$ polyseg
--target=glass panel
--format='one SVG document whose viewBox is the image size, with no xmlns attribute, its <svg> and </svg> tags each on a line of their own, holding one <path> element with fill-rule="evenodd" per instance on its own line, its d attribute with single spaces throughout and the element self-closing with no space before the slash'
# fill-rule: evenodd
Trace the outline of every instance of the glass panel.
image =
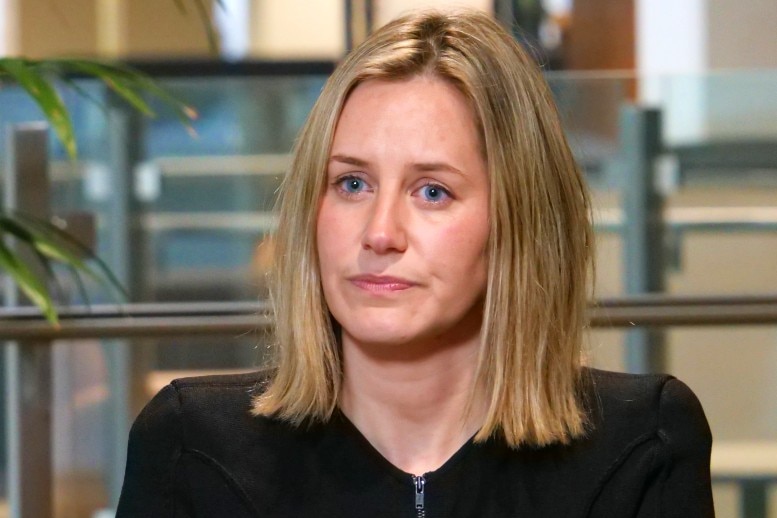
<svg viewBox="0 0 777 518">
<path fill-rule="evenodd" d="M 293 140 L 324 82 L 324 75 L 302 75 L 298 77 L 280 77 L 170 81 L 166 87 L 198 108 L 200 116 L 194 125 L 199 136 L 194 140 L 165 107 L 157 107 L 158 118 L 134 122 L 126 110 L 110 105 L 107 111 L 86 99 L 66 94 L 79 142 L 79 160 L 69 161 L 57 141 L 51 139 L 52 213 L 60 215 L 72 210 L 89 211 L 96 215 L 97 250 L 132 293 L 134 301 L 257 299 L 262 293 L 262 261 L 256 247 L 275 223 L 270 212 Z M 91 516 L 91 512 L 111 502 L 117 495 L 126 445 L 127 409 L 139 410 L 134 384 L 156 372 L 254 368 L 262 362 L 263 337 L 255 333 L 242 337 L 147 340 L 135 345 L 116 340 L 55 347 L 55 373 L 59 400 L 55 404 L 55 450 L 57 516 Z M 13 86 L 0 89 L 0 140 L 4 142 L 8 123 L 41 119 L 35 105 Z M 80 85 L 96 101 L 115 103 L 102 87 L 89 81 Z M 114 302 L 107 291 L 87 281 L 91 302 Z M 79 302 L 75 286 L 67 276 L 63 277 L 62 302 Z M 5 473 L 5 440 L 0 446 L 0 472 Z M 0 476 L 0 514 L 5 493 L 4 477 Z M 104 393 L 108 378 L 114 383 L 115 392 Z M 4 377 L 0 369 L 0 393 L 4 393 Z M 79 501 L 72 500 L 72 494 L 84 495 Z M 89 455 L 80 454 L 87 447 Z"/>
<path fill-rule="evenodd" d="M 74 518 L 94 516 L 95 511 L 111 507 L 111 460 L 117 451 L 122 459 L 126 451 L 126 435 L 116 433 L 111 407 L 126 396 L 123 389 L 117 394 L 115 381 L 111 380 L 110 358 L 105 345 L 98 340 L 59 341 L 53 345 L 54 400 L 53 423 L 54 505 L 56 518 Z M 254 366 L 259 362 L 256 336 L 240 337 L 226 336 L 188 339 L 174 338 L 155 341 L 161 357 L 174 360 L 185 345 L 189 349 L 201 349 L 201 363 L 188 370 L 181 369 L 179 362 L 170 367 L 165 364 L 133 381 L 137 391 L 137 407 L 131 410 L 132 417 L 157 392 L 174 378 L 212 373 L 231 373 L 249 370 L 246 365 Z M 144 341 L 132 343 L 133 351 L 144 349 Z"/>
<path fill-rule="evenodd" d="M 701 401 L 713 434 L 713 448 L 747 448 L 758 442 L 777 443 L 777 411 L 774 400 L 777 389 L 777 378 L 773 375 L 777 361 L 777 326 L 746 326 L 670 328 L 666 332 L 669 361 L 668 371 L 689 385 Z M 623 356 L 624 329 L 597 329 L 590 333 L 588 347 L 592 366 L 612 370 L 624 370 Z M 741 489 L 721 463 L 713 464 L 713 489 L 717 517 L 740 517 Z M 774 502 L 777 494 L 777 484 L 771 484 L 769 501 Z"/>
<path fill-rule="evenodd" d="M 620 229 L 626 215 L 622 206 L 623 193 L 636 187 L 625 183 L 625 172 L 637 164 L 624 163 L 619 154 L 630 151 L 630 144 L 619 141 L 619 111 L 636 98 L 649 99 L 659 112 L 661 123 L 661 147 L 656 156 L 648 157 L 653 169 L 653 182 L 664 199 L 663 219 L 666 223 L 664 241 L 660 246 L 666 249 L 665 264 L 666 291 L 675 294 L 734 294 L 771 293 L 777 289 L 777 269 L 773 267 L 777 248 L 777 113 L 771 93 L 777 90 L 777 71 L 742 71 L 689 76 L 677 76 L 636 79 L 628 76 L 573 73 L 549 73 L 548 78 L 558 102 L 572 148 L 587 176 L 593 192 L 594 214 L 599 236 L 597 292 L 601 297 L 623 293 L 625 271 Z"/>
<path fill-rule="evenodd" d="M 108 261 L 120 270 L 131 269 L 115 251 L 112 225 L 122 222 L 109 214 L 119 199 L 124 198 L 135 227 L 132 242 L 136 273 L 126 272 L 136 301 L 252 299 L 258 295 L 261 276 L 255 273 L 256 248 L 273 226 L 271 207 L 295 136 L 324 81 L 324 76 L 182 79 L 165 82 L 169 89 L 198 108 L 200 116 L 194 127 L 200 137 L 194 139 L 163 106 L 157 118 L 145 121 L 129 139 L 140 143 L 136 159 L 129 162 L 134 177 L 130 183 L 115 173 L 115 128 L 99 107 L 70 93 L 67 97 L 78 133 L 81 155 L 75 164 L 64 159 L 60 146 L 52 140 L 53 205 L 56 213 L 79 209 L 98 214 L 98 246 Z M 637 93 L 644 94 L 657 84 L 663 123 L 664 149 L 657 161 L 656 180 L 666 197 L 667 290 L 672 293 L 749 293 L 775 290 L 770 257 L 774 257 L 777 222 L 777 118 L 769 106 L 769 92 L 777 91 L 777 72 L 743 72 L 636 80 L 631 76 L 548 73 L 574 153 L 582 165 L 592 187 L 600 239 L 598 293 L 605 295 L 622 293 L 621 251 L 616 241 L 623 218 L 621 195 L 625 166 L 619 160 L 619 112 Z M 1 91 L 0 123 L 38 118 L 35 107 L 14 87 Z M 85 83 L 92 96 L 104 100 L 105 92 L 97 85 Z"/>
<path fill-rule="evenodd" d="M 132 124 L 73 94 L 66 95 L 78 136 L 80 155 L 76 162 L 67 161 L 59 144 L 51 139 L 53 211 L 88 210 L 97 216 L 98 250 L 140 301 L 251 300 L 261 296 L 264 264 L 258 246 L 275 225 L 270 211 L 295 136 L 325 80 L 323 76 L 184 79 L 166 82 L 170 89 L 197 107 L 201 116 L 194 126 L 199 136 L 195 140 L 163 106 L 157 118 Z M 637 80 L 624 76 L 548 75 L 575 154 L 585 170 L 593 191 L 597 229 L 597 296 L 616 296 L 624 292 L 621 192 L 626 164 L 620 162 L 619 115 L 622 106 L 638 96 L 653 99 L 661 111 L 663 148 L 655 164 L 655 180 L 666 197 L 664 242 L 652 245 L 667 250 L 666 292 L 677 295 L 775 293 L 777 286 L 777 111 L 772 99 L 777 87 L 777 71 L 728 73 Z M 777 418 L 774 407 L 777 334 L 773 326 L 679 329 L 668 330 L 669 370 L 690 384 L 705 406 L 716 440 L 776 440 Z M 94 488 L 96 507 L 110 494 L 104 472 L 110 455 L 96 449 L 82 455 L 83 441 L 98 440 L 111 418 L 107 397 L 103 387 L 114 366 L 100 341 L 57 346 L 56 386 L 63 391 L 55 415 L 58 438 L 56 468 L 72 475 L 73 485 Z M 261 336 L 237 340 L 232 337 L 146 341 L 146 347 L 132 347 L 142 384 L 161 371 L 252 368 L 261 361 Z M 594 366 L 623 370 L 623 330 L 595 330 L 589 343 Z M 40 118 L 34 105 L 13 86 L 0 89 L 0 140 L 5 143 L 6 124 Z M 95 99 L 109 99 L 104 89 L 86 81 L 82 85 Z M 93 302 L 112 300 L 106 292 L 90 284 Z M 64 280 L 65 300 L 79 301 L 73 283 Z M 127 447 L 112 438 L 100 442 L 107 450 Z M 716 489 L 716 498 L 725 498 L 725 489 Z"/>
</svg>

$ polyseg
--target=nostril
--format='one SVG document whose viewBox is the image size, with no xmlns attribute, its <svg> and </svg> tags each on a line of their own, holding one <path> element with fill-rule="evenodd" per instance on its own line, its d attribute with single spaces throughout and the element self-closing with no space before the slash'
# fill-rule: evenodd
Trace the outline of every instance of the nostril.
<svg viewBox="0 0 777 518">
<path fill-rule="evenodd" d="M 400 225 L 395 222 L 386 222 L 388 223 L 378 225 L 372 224 L 366 229 L 363 241 L 363 248 L 378 253 L 385 253 L 393 251 L 404 251 L 407 240 L 405 234 Z"/>
<path fill-rule="evenodd" d="M 395 252 L 402 252 L 406 249 L 407 243 L 401 194 L 394 189 L 384 189 L 381 196 L 376 197 L 370 211 L 369 218 L 366 222 L 363 239 L 363 248 L 381 254 Z"/>
</svg>

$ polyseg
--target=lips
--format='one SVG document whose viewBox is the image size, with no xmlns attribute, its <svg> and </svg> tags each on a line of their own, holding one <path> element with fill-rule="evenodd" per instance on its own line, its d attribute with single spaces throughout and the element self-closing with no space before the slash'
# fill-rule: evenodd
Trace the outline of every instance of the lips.
<svg viewBox="0 0 777 518">
<path fill-rule="evenodd" d="M 347 279 L 357 287 L 363 290 L 373 293 L 387 293 L 404 291 L 417 285 L 415 282 L 405 279 L 399 277 L 365 274 L 351 277 Z"/>
</svg>

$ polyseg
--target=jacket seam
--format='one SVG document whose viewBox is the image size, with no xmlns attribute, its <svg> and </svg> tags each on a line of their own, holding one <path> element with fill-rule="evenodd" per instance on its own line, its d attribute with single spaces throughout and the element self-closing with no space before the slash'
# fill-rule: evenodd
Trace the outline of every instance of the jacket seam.
<svg viewBox="0 0 777 518">
<path fill-rule="evenodd" d="M 175 454 L 170 471 L 169 494 L 173 518 L 178 517 L 178 503 L 175 497 L 176 489 L 176 476 L 178 465 L 180 461 L 185 441 L 183 417 L 183 401 L 182 396 L 177 386 L 173 383 L 169 384 L 174 388 L 178 405 L 176 409 L 178 424 L 178 431 L 179 439 Z"/>
<path fill-rule="evenodd" d="M 668 444 L 664 436 L 666 435 L 660 430 L 658 436 L 661 440 L 663 447 L 660 454 L 657 454 L 657 461 L 659 457 L 664 461 L 664 465 L 661 471 L 661 475 L 659 493 L 659 500 L 657 505 L 659 512 L 658 516 L 668 516 L 665 512 L 665 501 L 664 494 L 667 484 L 667 480 L 669 479 L 671 462 L 667 462 L 666 456 L 670 455 L 667 449 Z"/>
<path fill-rule="evenodd" d="M 641 445 L 651 441 L 656 438 L 656 433 L 652 431 L 643 434 L 639 436 L 626 446 L 620 454 L 607 468 L 604 473 L 597 482 L 594 492 L 585 508 L 584 516 L 590 515 L 592 509 L 606 483 L 623 464 L 629 456 L 633 453 L 635 449 Z"/>
<path fill-rule="evenodd" d="M 187 448 L 182 450 L 182 454 L 187 453 L 199 459 L 211 468 L 216 469 L 233 492 L 240 497 L 243 502 L 251 511 L 254 515 L 259 516 L 258 510 L 249 497 L 245 490 L 225 468 L 215 459 L 201 450 Z"/>
<path fill-rule="evenodd" d="M 665 503 L 664 493 L 670 473 L 671 459 L 674 449 L 671 438 L 663 429 L 662 400 L 664 392 L 668 383 L 675 378 L 669 376 L 661 386 L 658 396 L 657 407 L 657 433 L 662 445 L 661 451 L 663 454 L 664 466 L 661 472 L 661 477 L 658 506 L 659 512 L 659 516 L 665 516 L 664 501 Z"/>
</svg>

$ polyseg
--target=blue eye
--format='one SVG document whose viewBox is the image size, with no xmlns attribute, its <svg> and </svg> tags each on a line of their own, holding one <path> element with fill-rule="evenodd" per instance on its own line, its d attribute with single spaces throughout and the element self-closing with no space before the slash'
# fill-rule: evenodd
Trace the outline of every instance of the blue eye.
<svg viewBox="0 0 777 518">
<path fill-rule="evenodd" d="M 449 192 L 441 186 L 433 184 L 427 184 L 420 189 L 420 193 L 423 198 L 427 201 L 432 202 L 440 202 L 450 197 Z"/>
<path fill-rule="evenodd" d="M 361 192 L 365 189 L 365 181 L 357 177 L 348 177 L 346 178 L 342 178 L 339 182 L 340 186 L 346 193 L 353 194 Z"/>
</svg>

